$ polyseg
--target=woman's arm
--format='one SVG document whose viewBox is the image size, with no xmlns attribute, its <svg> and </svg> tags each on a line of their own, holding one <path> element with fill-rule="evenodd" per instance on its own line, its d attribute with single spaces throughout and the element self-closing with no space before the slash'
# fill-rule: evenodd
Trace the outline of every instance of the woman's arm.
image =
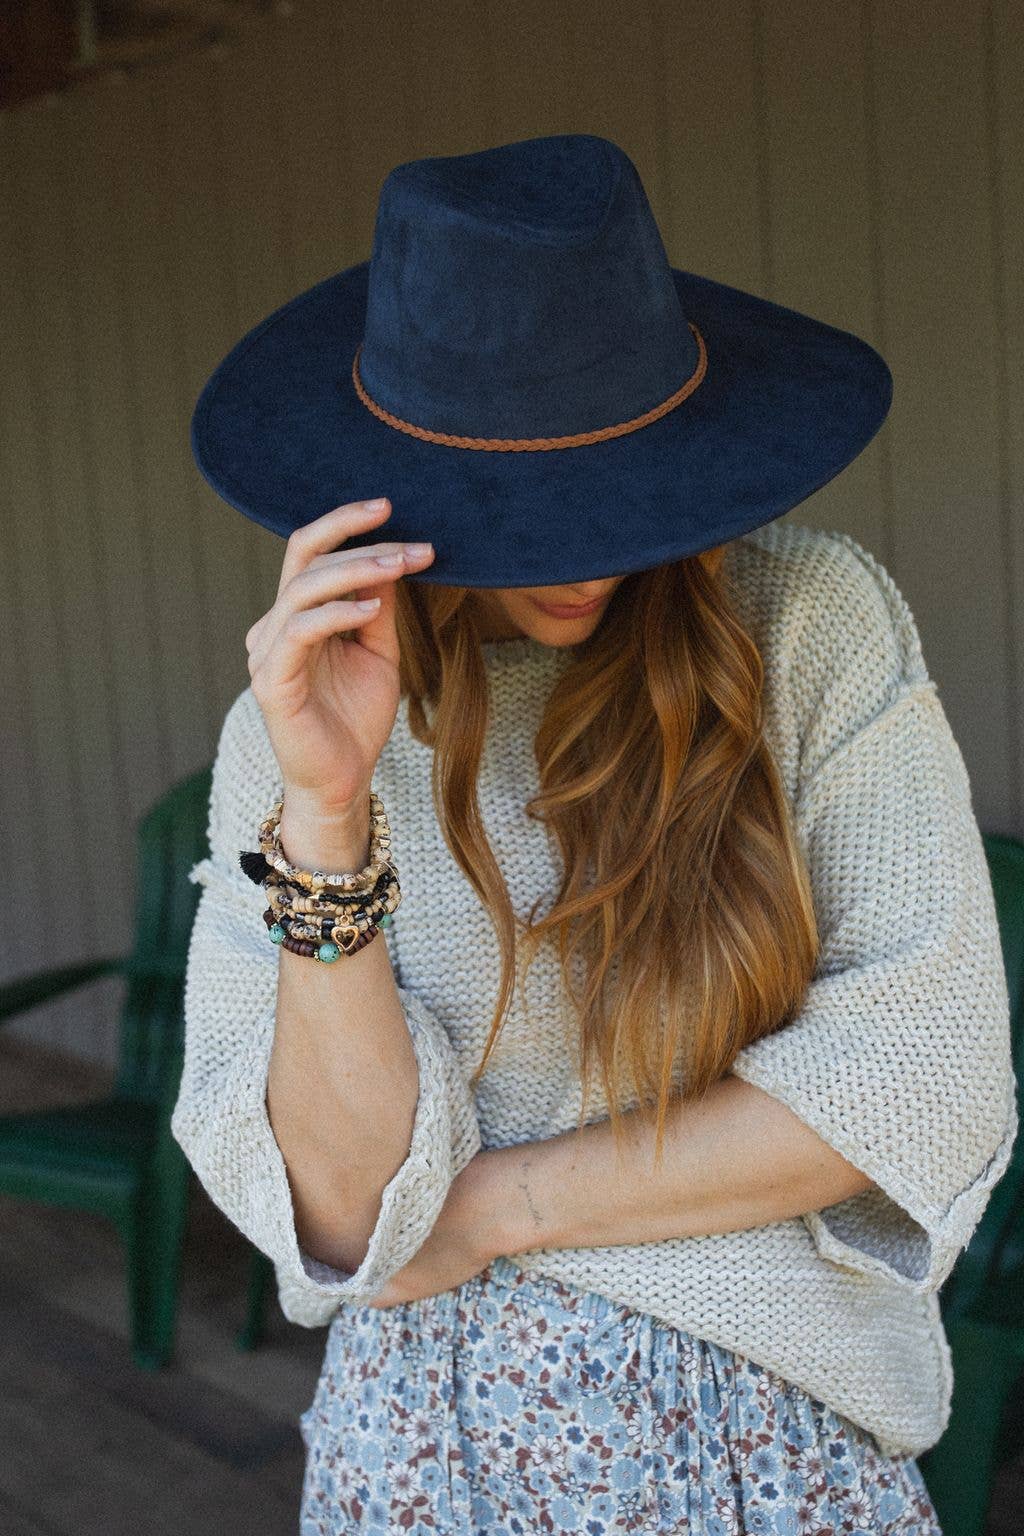
<svg viewBox="0 0 1024 1536">
<path fill-rule="evenodd" d="M 280 948 L 274 1038 L 268 1069 L 266 1104 L 270 1123 L 287 1167 L 300 1246 L 311 1258 L 353 1274 L 364 1260 L 381 1208 L 381 1195 L 408 1155 L 419 1087 L 417 1060 L 383 937 L 335 965 L 318 965 Z M 369 812 L 347 838 L 325 836 L 290 814 L 286 801 L 280 829 L 281 842 L 296 865 L 320 870 L 364 868 L 370 855 Z"/>
<path fill-rule="evenodd" d="M 511 1253 L 538 1247 L 602 1246 L 722 1233 L 797 1217 L 863 1191 L 873 1182 L 820 1137 L 781 1102 L 759 1088 L 728 1075 L 715 1082 L 701 1101 L 670 1103 L 661 1163 L 654 1167 L 654 1125 L 645 1125 L 635 1109 L 622 1116 L 627 1133 L 620 1156 L 606 1120 L 544 1140 L 480 1152 L 467 1171 L 483 1221 L 491 1223 L 493 1251 Z"/>
<path fill-rule="evenodd" d="M 239 869 L 238 851 L 251 846 L 260 818 L 282 793 L 273 757 L 251 688 L 242 691 L 225 718 L 213 771 L 208 823 L 210 856 L 193 867 L 189 878 L 203 886 L 190 939 L 184 1002 L 184 1065 L 170 1128 L 213 1202 L 275 1266 L 282 1309 L 290 1320 L 309 1327 L 325 1324 L 340 1303 L 368 1301 L 424 1242 L 456 1176 L 481 1145 L 473 1097 L 442 1022 L 391 971 L 385 932 L 355 955 L 324 968 L 272 945 L 262 918 L 267 895 Z M 344 991 L 364 980 L 373 989 L 378 975 L 383 980 L 374 1003 Z M 296 858 L 318 853 L 293 826 Z M 338 850 L 352 863 L 367 850 Z M 386 1127 L 380 1116 L 391 1084 Z"/>
</svg>

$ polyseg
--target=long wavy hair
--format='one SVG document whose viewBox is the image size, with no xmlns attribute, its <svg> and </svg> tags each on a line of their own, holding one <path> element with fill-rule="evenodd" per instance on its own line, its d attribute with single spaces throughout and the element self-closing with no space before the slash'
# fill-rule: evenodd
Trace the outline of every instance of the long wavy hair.
<svg viewBox="0 0 1024 1536">
<path fill-rule="evenodd" d="M 513 997 L 520 955 L 529 967 L 546 935 L 555 934 L 567 991 L 576 1008 L 584 1119 L 597 1064 L 616 1141 L 620 1138 L 624 1072 L 630 1070 L 635 1108 L 656 1122 L 655 1159 L 661 1158 L 669 1102 L 699 1097 L 727 1071 L 740 1049 L 790 1020 L 812 977 L 819 944 L 808 874 L 777 768 L 762 731 L 763 661 L 737 615 L 724 574 L 724 545 L 623 578 L 594 633 L 578 646 L 548 698 L 534 744 L 540 787 L 525 813 L 546 822 L 561 852 L 563 872 L 557 897 L 543 918 L 520 921 L 484 830 L 477 798 L 477 778 L 488 714 L 488 681 L 480 643 L 484 634 L 472 588 L 422 583 L 399 583 L 396 608 L 402 688 L 414 737 L 432 748 L 432 798 L 446 844 L 489 913 L 501 948 L 501 981 L 489 1035 L 470 1083 L 477 1085 Z M 576 990 L 572 965 L 582 965 L 583 990 Z"/>
</svg>

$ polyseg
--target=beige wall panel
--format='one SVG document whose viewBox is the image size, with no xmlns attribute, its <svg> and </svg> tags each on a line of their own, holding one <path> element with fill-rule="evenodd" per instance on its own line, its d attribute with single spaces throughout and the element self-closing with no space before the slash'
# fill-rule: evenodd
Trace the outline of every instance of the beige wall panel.
<svg viewBox="0 0 1024 1536">
<path fill-rule="evenodd" d="M 183 579 L 171 584 L 182 622 L 193 626 L 201 651 L 203 676 L 189 698 L 188 760 L 197 767 L 208 753 L 211 734 L 219 728 L 224 701 L 247 682 L 243 638 L 259 582 L 255 543 L 243 519 L 215 495 L 194 467 L 189 440 L 191 414 L 200 386 L 237 337 L 239 307 L 232 224 L 223 163 L 223 127 L 219 69 L 212 61 L 179 63 L 154 79 L 151 98 L 161 152 L 159 180 L 167 206 L 177 212 L 170 229 L 169 267 L 182 381 L 182 402 L 165 424 L 166 448 L 182 478 L 174 515 Z"/>
<path fill-rule="evenodd" d="M 990 824 L 998 818 L 1008 793 L 1010 732 L 1006 643 L 1009 590 L 1005 572 L 998 476 L 997 316 L 993 298 L 994 245 L 983 0 L 939 8 L 894 0 L 873 12 L 872 51 L 878 129 L 882 251 L 888 357 L 897 381 L 890 423 L 894 500 L 892 568 L 920 622 L 927 657 L 949 714 L 971 754 L 977 812 Z"/>
<path fill-rule="evenodd" d="M 996 0 L 992 6 L 986 58 L 990 97 L 988 122 L 992 152 L 993 263 L 992 279 L 996 316 L 997 415 L 999 439 L 999 492 L 1002 526 L 1003 571 L 1008 590 L 1007 659 L 1007 711 L 1010 758 L 1002 795 L 987 813 L 993 829 L 1020 836 L 1024 821 L 1024 108 L 1024 9 L 1018 0 Z M 984 697 L 991 698 L 995 686 L 988 680 Z"/>
<path fill-rule="evenodd" d="M 11 497 L 10 516 L 4 519 L 6 572 L 16 606 L 14 625 L 20 636 L 10 664 L 23 668 L 20 726 L 31 743 L 33 805 L 26 825 L 31 834 L 31 859 L 13 875 L 25 877 L 26 920 L 16 921 L 11 943 L 14 972 L 45 962 L 109 951 L 108 924 L 117 922 L 117 899 L 104 919 L 89 872 L 111 823 L 109 802 L 91 816 L 93 800 L 108 801 L 110 744 L 105 693 L 96 666 L 96 646 L 102 642 L 99 613 L 91 588 L 95 579 L 77 369 L 81 359 L 75 344 L 74 262 L 66 241 L 62 111 L 46 105 L 12 118 L 7 186 L 15 217 L 4 220 L 5 321 L 3 439 L 3 476 Z M 66 1047 L 76 1029 L 90 1038 L 96 1031 L 85 999 L 65 999 L 48 1008 L 50 1037 Z M 53 934 L 33 933 L 32 912 L 55 917 Z M 115 870 L 119 870 L 121 850 L 114 839 Z"/>
<path fill-rule="evenodd" d="M 305 191 L 290 184 L 289 167 L 281 151 L 282 125 L 287 108 L 278 61 L 277 29 L 284 21 L 272 21 L 244 32 L 242 42 L 218 64 L 220 120 L 216 166 L 230 233 L 232 287 L 234 298 L 229 346 L 301 287 L 288 213 Z M 245 528 L 246 520 L 205 487 L 210 513 L 223 523 L 235 523 L 232 539 L 249 541 L 251 565 L 246 566 L 245 607 L 236 643 L 241 687 L 246 682 L 244 633 L 272 600 L 280 567 L 279 538 L 254 524 Z M 194 382 L 193 399 L 207 376 L 209 370 Z M 309 94 L 316 95 L 316 85 L 311 80 Z M 295 26 L 288 28 L 294 46 Z"/>
<path fill-rule="evenodd" d="M 510 4 L 489 0 L 478 8 L 478 25 L 486 55 L 489 86 L 487 143 L 501 143 L 543 134 L 581 130 L 574 103 L 581 73 L 576 34 L 569 8 L 546 0 L 516 0 Z"/>
<path fill-rule="evenodd" d="M 767 219 L 765 296 L 862 336 L 885 354 L 880 276 L 875 259 L 879 215 L 873 177 L 874 148 L 861 9 L 853 6 L 832 8 L 827 26 L 821 25 L 821 6 L 812 0 L 793 0 L 784 7 L 765 6 L 756 24 L 760 113 L 761 178 Z M 847 529 L 884 562 L 890 557 L 887 459 L 889 436 L 884 428 L 851 464 L 790 514 L 791 522 Z"/>
<path fill-rule="evenodd" d="M 167 197 L 167 153 L 163 115 L 151 80 L 138 77 L 122 86 L 117 113 L 101 115 L 98 126 L 104 137 L 103 174 L 112 185 L 113 216 L 120 229 L 123 340 L 130 383 L 128 430 L 136 477 L 134 513 L 142 533 L 146 561 L 144 601 L 156 648 L 156 693 L 136 690 L 133 729 L 156 732 L 161 748 L 160 780 L 138 786 L 148 802 L 168 779 L 188 773 L 206 747 L 211 678 L 206 659 L 209 647 L 193 600 L 197 512 L 191 467 L 182 446 L 182 429 L 191 401 L 181 348 L 184 296 L 178 288 L 174 255 L 175 233 L 182 212 Z"/>
<path fill-rule="evenodd" d="M 763 294 L 767 278 L 766 221 L 759 175 L 757 64 L 750 4 L 743 0 L 727 0 L 720 6 L 681 6 L 670 0 L 658 0 L 657 35 L 660 41 L 665 172 L 658 217 L 671 261 L 678 267 Z"/>
</svg>

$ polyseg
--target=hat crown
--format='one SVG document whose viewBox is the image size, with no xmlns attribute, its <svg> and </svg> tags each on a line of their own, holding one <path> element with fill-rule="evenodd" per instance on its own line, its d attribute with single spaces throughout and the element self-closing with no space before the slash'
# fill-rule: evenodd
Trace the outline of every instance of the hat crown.
<svg viewBox="0 0 1024 1536">
<path fill-rule="evenodd" d="M 396 166 L 385 181 L 384 199 L 409 182 L 430 190 L 439 203 L 478 217 L 499 236 L 507 230 L 526 240 L 556 243 L 584 240 L 600 227 L 615 181 L 630 161 L 616 145 L 595 136 L 578 134 L 537 138 L 458 156 L 425 158 Z"/>
<path fill-rule="evenodd" d="M 368 270 L 366 313 L 358 372 L 375 404 L 405 421 L 434 432 L 483 438 L 525 438 L 579 434 L 631 420 L 663 402 L 692 374 L 698 353 L 640 177 L 628 155 L 612 142 L 595 135 L 569 134 L 530 139 L 464 155 L 405 162 L 391 170 L 382 185 Z"/>
</svg>

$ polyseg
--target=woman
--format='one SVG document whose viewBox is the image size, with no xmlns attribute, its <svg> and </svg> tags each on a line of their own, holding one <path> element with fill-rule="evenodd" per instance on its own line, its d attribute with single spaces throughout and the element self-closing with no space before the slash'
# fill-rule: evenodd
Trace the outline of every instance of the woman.
<svg viewBox="0 0 1024 1536">
<path fill-rule="evenodd" d="M 196 462 L 230 504 L 288 538 L 276 600 L 246 635 L 251 683 L 229 709 L 218 748 L 186 992 L 186 1062 L 172 1129 L 214 1201 L 275 1263 L 285 1315 L 330 1330 L 316 1395 L 305 1414 L 301 1532 L 878 1532 L 936 1536 L 939 1527 L 915 1459 L 943 1430 L 952 1382 L 936 1296 L 1007 1164 L 1017 1126 L 1006 989 L 991 889 L 967 779 L 905 602 L 886 571 L 853 539 L 776 521 L 859 453 L 886 416 L 892 381 L 879 355 L 848 333 L 668 266 L 639 178 L 621 149 L 591 135 L 565 135 L 398 167 L 384 182 L 371 261 L 298 296 L 245 337 L 207 383 L 192 423 Z"/>
</svg>

